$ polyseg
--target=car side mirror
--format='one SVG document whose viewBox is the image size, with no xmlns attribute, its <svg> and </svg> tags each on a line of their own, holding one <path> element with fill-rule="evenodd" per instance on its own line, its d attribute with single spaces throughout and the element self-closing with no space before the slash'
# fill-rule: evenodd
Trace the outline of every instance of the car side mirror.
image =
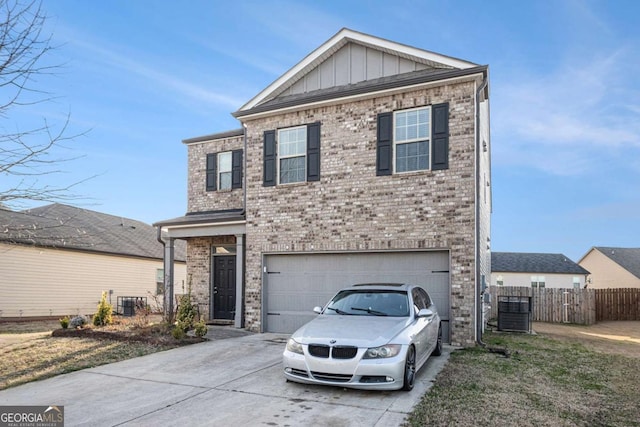
<svg viewBox="0 0 640 427">
<path fill-rule="evenodd" d="M 317 306 L 313 308 L 313 312 L 319 314 L 323 313 L 322 312 L 322 308 L 318 306 Z"/>
<path fill-rule="evenodd" d="M 434 313 L 432 310 L 425 308 L 421 309 L 420 309 L 417 315 L 417 317 L 430 317 L 434 315 Z"/>
</svg>

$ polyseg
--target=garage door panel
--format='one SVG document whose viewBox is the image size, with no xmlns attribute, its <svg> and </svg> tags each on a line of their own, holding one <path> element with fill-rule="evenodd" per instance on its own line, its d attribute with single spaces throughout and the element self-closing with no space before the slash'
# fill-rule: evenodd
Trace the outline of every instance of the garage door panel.
<svg viewBox="0 0 640 427">
<path fill-rule="evenodd" d="M 449 260 L 448 252 L 402 252 L 337 254 L 269 255 L 264 258 L 268 273 L 264 277 L 265 285 L 266 331 L 273 332 L 290 333 L 314 317 L 312 310 L 314 306 L 323 306 L 338 290 L 356 283 L 396 282 L 417 284 L 426 289 L 430 294 L 443 320 L 444 336 L 448 338 L 449 299 L 450 295 L 448 265 Z"/>
</svg>

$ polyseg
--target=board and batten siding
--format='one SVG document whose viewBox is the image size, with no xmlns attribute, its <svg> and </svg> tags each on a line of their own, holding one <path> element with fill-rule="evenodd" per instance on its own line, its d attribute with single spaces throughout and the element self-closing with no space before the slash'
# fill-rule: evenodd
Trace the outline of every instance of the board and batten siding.
<svg viewBox="0 0 640 427">
<path fill-rule="evenodd" d="M 157 270 L 163 268 L 163 260 L 157 260 L 48 248 L 0 244 L 0 318 L 8 318 L 77 315 L 89 315 L 94 313 L 103 291 L 114 290 L 109 299 L 116 310 L 117 296 L 133 296 L 148 297 L 147 301 L 153 308 L 154 302 L 149 296 L 156 293 L 156 284 Z M 175 266 L 175 285 L 178 290 L 186 280 L 186 264 L 178 261 Z"/>
</svg>

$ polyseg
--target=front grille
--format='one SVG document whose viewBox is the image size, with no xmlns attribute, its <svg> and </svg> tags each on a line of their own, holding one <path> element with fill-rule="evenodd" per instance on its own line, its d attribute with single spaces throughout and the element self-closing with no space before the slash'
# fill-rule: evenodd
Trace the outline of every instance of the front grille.
<svg viewBox="0 0 640 427">
<path fill-rule="evenodd" d="M 326 345 L 318 344 L 310 344 L 308 348 L 309 354 L 312 356 L 322 358 L 327 358 L 331 355 L 332 358 L 337 359 L 351 359 L 355 357 L 359 348 L 351 346 L 339 346 L 331 347 Z"/>
<path fill-rule="evenodd" d="M 324 345 L 310 344 L 308 348 L 309 354 L 315 357 L 323 358 L 327 358 L 329 357 L 330 347 L 326 345 Z"/>
<path fill-rule="evenodd" d="M 317 372 L 311 372 L 311 374 L 315 379 L 320 380 L 334 382 L 349 382 L 353 375 L 343 374 L 336 374 Z"/>
<path fill-rule="evenodd" d="M 350 359 L 354 357 L 357 353 L 357 347 L 345 346 L 337 346 L 332 348 L 332 357 L 336 359 Z"/>
</svg>

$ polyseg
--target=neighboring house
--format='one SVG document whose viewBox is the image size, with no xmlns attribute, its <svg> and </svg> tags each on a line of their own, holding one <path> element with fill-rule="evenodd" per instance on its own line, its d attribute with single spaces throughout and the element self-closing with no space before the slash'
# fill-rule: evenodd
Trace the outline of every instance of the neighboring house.
<svg viewBox="0 0 640 427">
<path fill-rule="evenodd" d="M 19 212 L 0 210 L 0 319 L 10 319 L 72 315 L 81 314 L 86 315 L 94 313 L 103 291 L 108 291 L 111 304 L 117 309 L 118 297 L 147 297 L 147 303 L 153 307 L 155 302 L 150 296 L 163 292 L 163 246 L 158 242 L 156 229 L 150 225 L 133 220 L 60 204 L 52 204 L 46 206 Z M 182 285 L 186 275 L 185 244 L 176 245 L 175 256 L 175 276 L 178 286 Z"/>
<path fill-rule="evenodd" d="M 491 285 L 498 286 L 516 286 L 538 288 L 584 288 L 589 271 L 574 262 L 562 254 L 535 253 L 492 252 L 491 256 L 492 262 L 492 268 Z"/>
<path fill-rule="evenodd" d="M 588 288 L 640 288 L 640 248 L 593 247 L 585 254 L 579 262 L 579 264 L 591 272 L 588 278 Z"/>
<path fill-rule="evenodd" d="M 343 29 L 232 114 L 240 121 L 240 129 L 184 140 L 188 150 L 188 203 L 186 216 L 156 223 L 166 234 L 169 249 L 175 239 L 187 240 L 187 273 L 197 302 L 208 307 L 207 318 L 256 331 L 290 333 L 315 316 L 311 309 L 325 304 L 338 289 L 358 282 L 407 282 L 421 285 L 430 292 L 442 316 L 445 340 L 463 346 L 474 345 L 482 330 L 481 285 L 490 278 L 490 214 L 491 208 L 488 67 L 349 30 Z"/>
</svg>

